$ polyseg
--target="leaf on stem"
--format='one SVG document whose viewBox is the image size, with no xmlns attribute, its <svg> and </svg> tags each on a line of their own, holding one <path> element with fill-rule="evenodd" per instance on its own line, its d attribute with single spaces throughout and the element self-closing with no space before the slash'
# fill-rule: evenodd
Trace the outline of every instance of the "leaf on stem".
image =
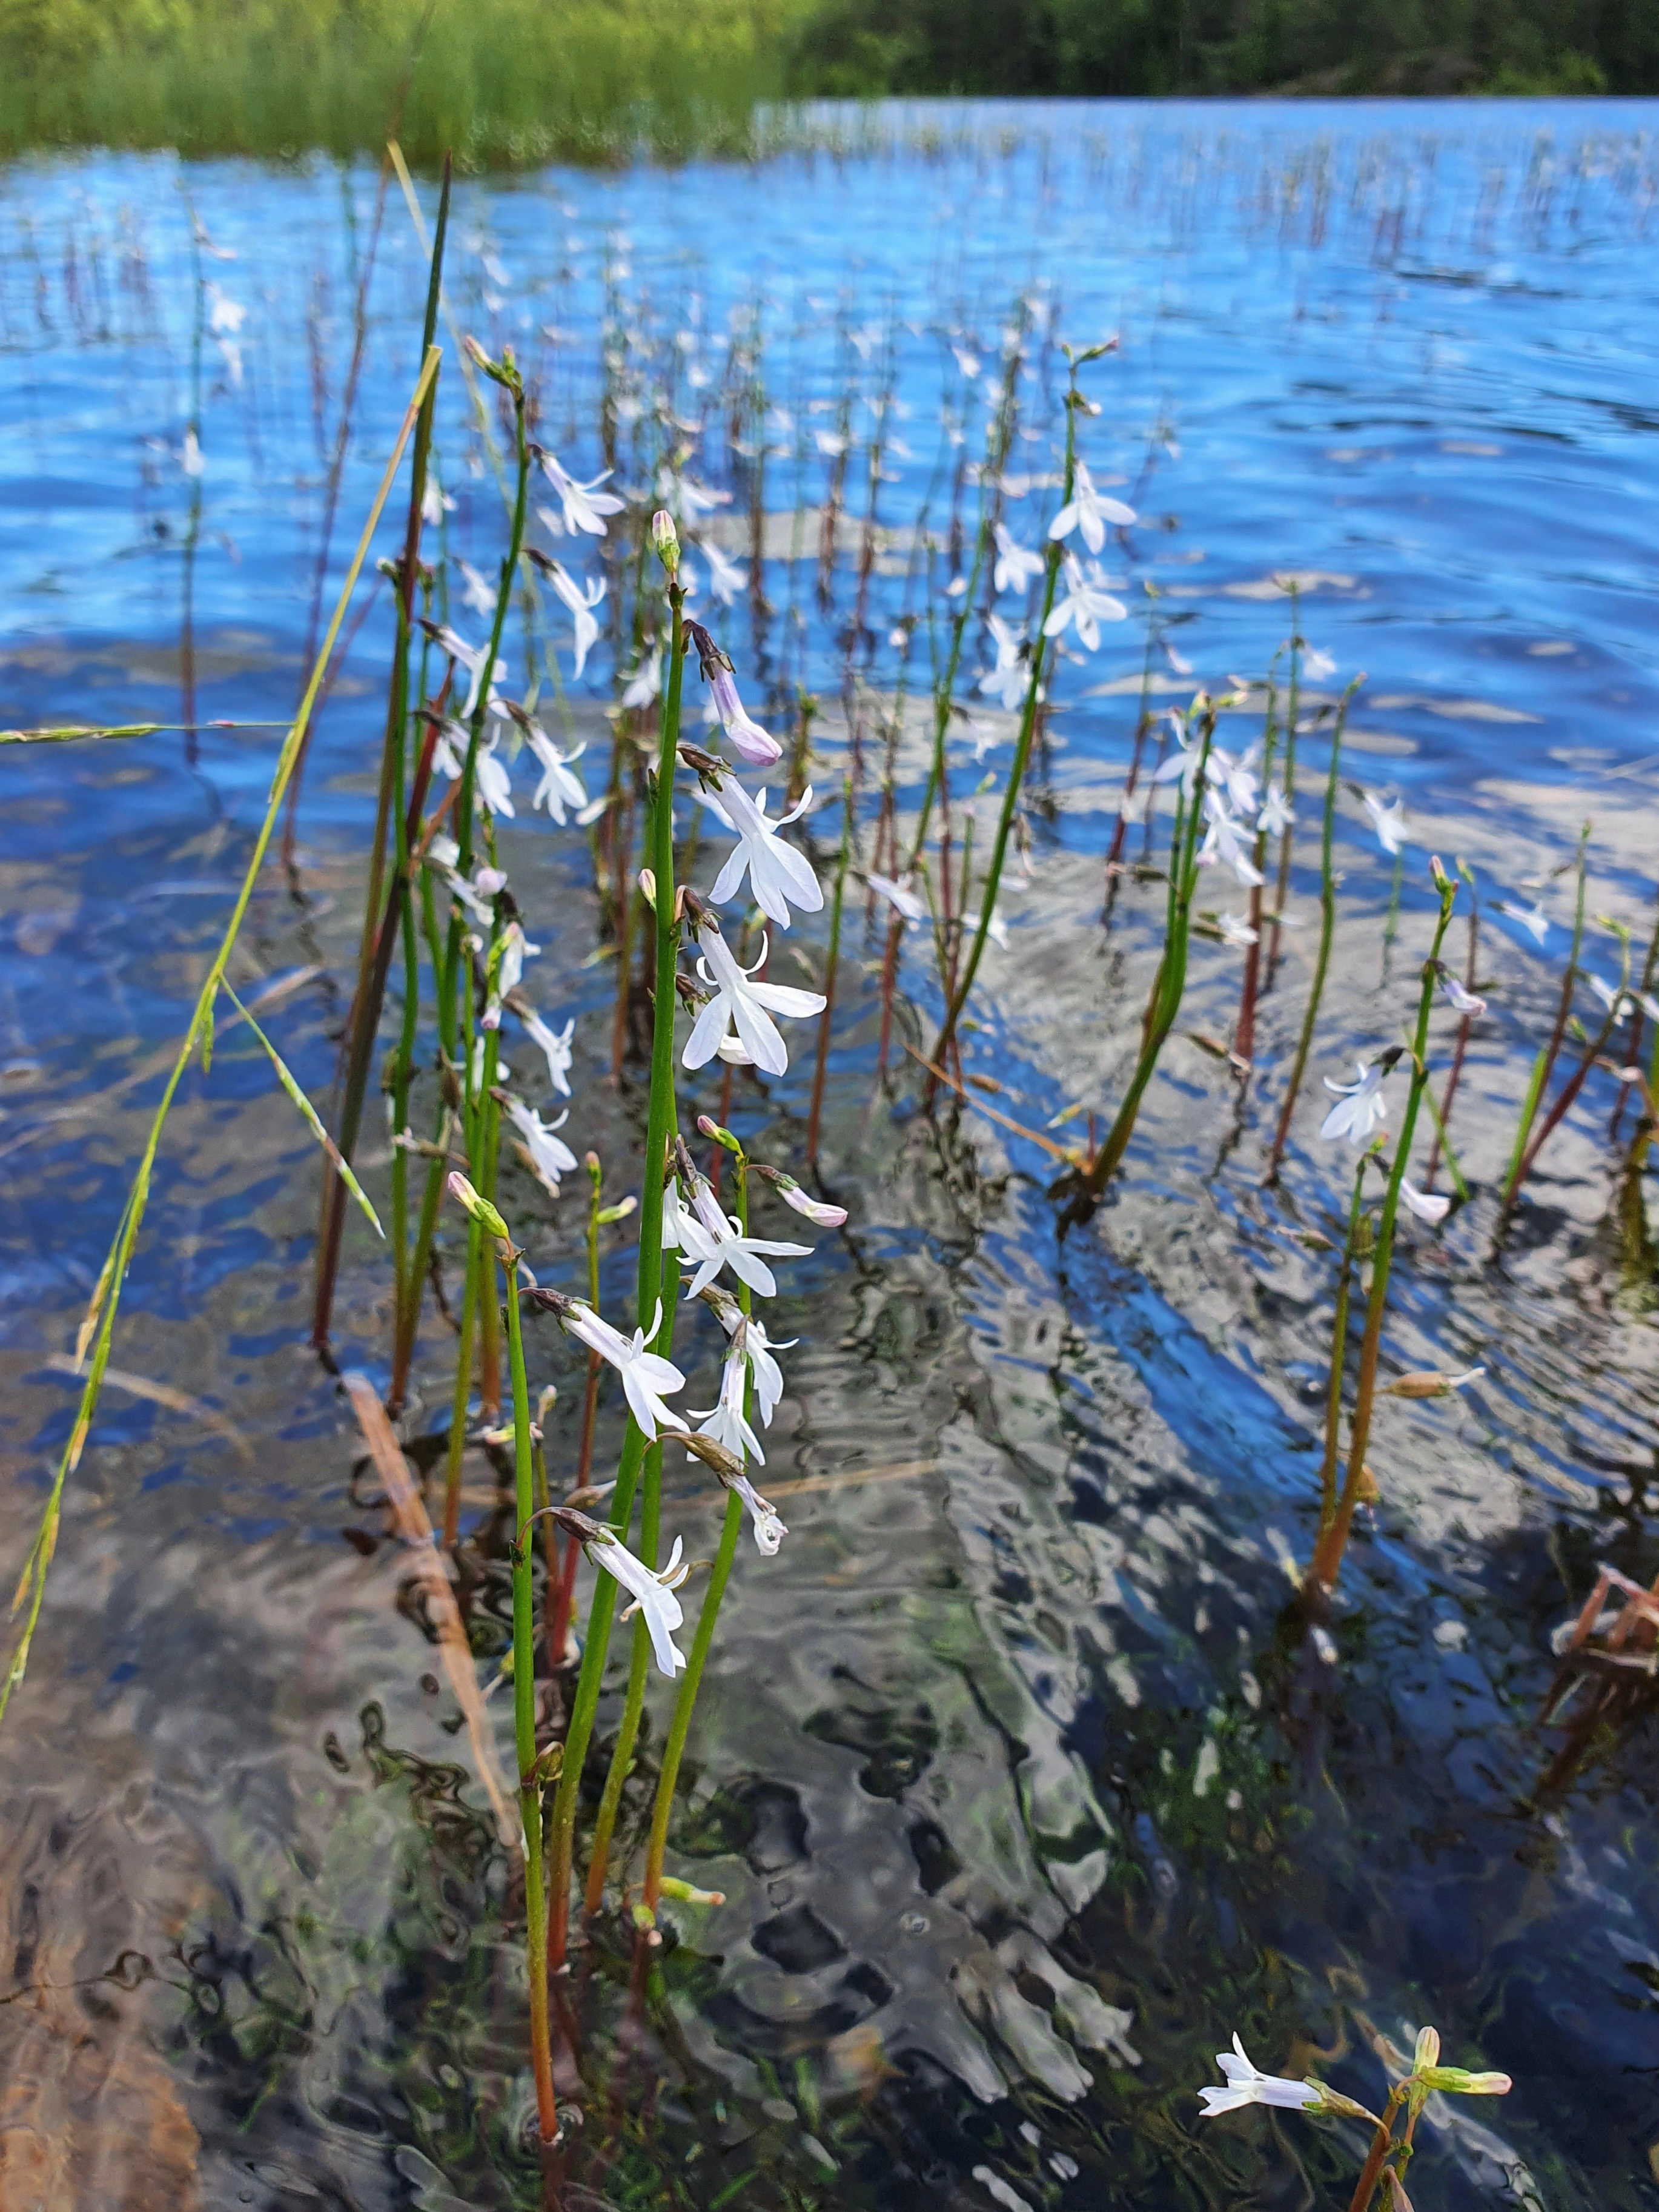
<svg viewBox="0 0 1659 2212">
<path fill-rule="evenodd" d="M 384 1238 L 385 1232 L 374 1208 L 347 1161 L 328 1133 L 318 1114 L 267 1036 L 241 1004 L 228 981 L 222 986 L 264 1049 L 282 1085 L 330 1159 L 343 1183 L 379 1236 Z"/>
</svg>

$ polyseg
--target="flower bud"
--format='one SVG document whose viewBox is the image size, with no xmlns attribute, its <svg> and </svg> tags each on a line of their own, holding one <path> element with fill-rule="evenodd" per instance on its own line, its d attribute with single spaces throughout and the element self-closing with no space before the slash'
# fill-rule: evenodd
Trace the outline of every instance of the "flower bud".
<svg viewBox="0 0 1659 2212">
<path fill-rule="evenodd" d="M 1508 2094 L 1512 2086 L 1510 2077 L 1500 2072 L 1471 2072 L 1461 2068 L 1434 2065 L 1420 2069 L 1417 2078 L 1425 2088 L 1457 2094 Z"/>
<path fill-rule="evenodd" d="M 698 1117 L 697 1127 L 702 1135 L 716 1143 L 739 1159 L 744 1158 L 743 1148 L 739 1141 L 731 1132 L 714 1121 L 711 1116 L 704 1115 Z"/>
<path fill-rule="evenodd" d="M 477 1221 L 485 1232 L 498 1238 L 509 1239 L 509 1231 L 503 1218 L 493 1205 L 480 1195 L 468 1180 L 458 1171 L 452 1171 L 447 1180 L 451 1194 L 472 1218 Z"/>
<path fill-rule="evenodd" d="M 1438 2065 L 1441 2046 L 1439 2033 L 1431 2027 L 1420 2029 L 1416 2039 L 1413 2060 L 1413 2071 L 1419 2073 L 1425 2069 Z"/>
<path fill-rule="evenodd" d="M 659 1887 L 662 1895 L 678 1902 L 710 1906 L 721 1905 L 726 1901 L 725 1893 L 700 1889 L 680 1879 L 665 1875 L 660 1878 Z"/>
<path fill-rule="evenodd" d="M 679 557 L 679 547 L 675 523 L 672 515 L 665 510 L 658 510 L 652 517 L 651 532 L 653 546 L 666 574 L 672 578 L 677 572 Z"/>
</svg>

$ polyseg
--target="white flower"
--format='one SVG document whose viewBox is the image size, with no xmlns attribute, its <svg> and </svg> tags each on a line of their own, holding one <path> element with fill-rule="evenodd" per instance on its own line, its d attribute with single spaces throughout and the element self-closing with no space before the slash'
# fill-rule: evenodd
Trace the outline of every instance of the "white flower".
<svg viewBox="0 0 1659 2212">
<path fill-rule="evenodd" d="M 532 801 L 532 810 L 545 805 L 551 819 L 561 827 L 566 824 L 566 805 L 580 811 L 587 805 L 587 794 L 580 780 L 571 772 L 571 766 L 586 750 L 585 743 L 566 756 L 538 724 L 526 725 L 526 738 L 544 773 Z"/>
<path fill-rule="evenodd" d="M 1486 1000 L 1468 989 L 1461 981 L 1448 971 L 1443 971 L 1440 979 L 1440 987 L 1443 994 L 1455 1010 L 1473 1018 L 1485 1014 L 1487 1009 Z"/>
<path fill-rule="evenodd" d="M 1504 914 L 1530 932 L 1537 944 L 1542 947 L 1550 925 L 1540 903 L 1528 909 L 1507 902 L 1496 902 L 1497 911 Z"/>
<path fill-rule="evenodd" d="M 240 332 L 248 311 L 246 305 L 233 299 L 215 283 L 209 281 L 204 288 L 210 304 L 209 327 L 214 336 L 226 335 L 233 337 Z"/>
<path fill-rule="evenodd" d="M 788 1206 L 820 1228 L 836 1228 L 843 1225 L 848 1218 L 847 1209 L 816 1200 L 793 1178 L 779 1170 L 767 1170 L 765 1179 L 771 1182 Z"/>
<path fill-rule="evenodd" d="M 562 503 L 564 530 L 573 535 L 583 532 L 602 538 L 608 533 L 605 517 L 623 512 L 625 501 L 613 494 L 599 489 L 613 472 L 608 470 L 585 484 L 572 478 L 553 455 L 545 452 L 540 456 L 543 471 Z"/>
<path fill-rule="evenodd" d="M 621 703 L 624 708 L 641 708 L 652 703 L 659 695 L 661 677 L 661 649 L 659 646 L 643 658 L 622 694 Z"/>
<path fill-rule="evenodd" d="M 813 434 L 815 444 L 819 453 L 829 459 L 836 459 L 846 453 L 849 441 L 845 436 L 821 429 L 815 429 Z"/>
<path fill-rule="evenodd" d="M 493 975 L 481 1025 L 486 1030 L 499 1028 L 502 1002 L 520 983 L 525 959 L 539 954 L 541 947 L 529 943 L 520 923 L 514 920 L 507 923 L 500 936 Z"/>
<path fill-rule="evenodd" d="M 744 708 L 732 672 L 716 664 L 711 678 L 712 704 L 730 743 L 741 757 L 752 765 L 768 766 L 781 757 L 782 746 L 750 717 Z"/>
<path fill-rule="evenodd" d="M 526 1035 L 545 1054 L 550 1084 L 555 1091 L 566 1097 L 571 1095 L 568 1075 L 572 1061 L 572 1042 L 574 1036 L 574 1017 L 568 1021 L 562 1031 L 552 1031 L 537 1013 L 530 1012 L 522 1017 Z"/>
<path fill-rule="evenodd" d="M 1419 1191 L 1406 1178 L 1401 1176 L 1401 1194 L 1409 1211 L 1418 1218 L 1430 1224 L 1437 1224 L 1444 1218 L 1450 1207 L 1450 1199 L 1442 1194 Z"/>
<path fill-rule="evenodd" d="M 748 587 L 749 571 L 730 559 L 709 540 L 702 539 L 699 543 L 704 558 L 708 564 L 710 589 L 721 605 L 729 607 L 738 594 Z"/>
<path fill-rule="evenodd" d="M 464 581 L 463 604 L 486 621 L 494 616 L 497 603 L 497 592 L 477 568 L 462 559 L 459 565 Z"/>
<path fill-rule="evenodd" d="M 926 918 L 926 906 L 909 886 L 915 878 L 908 876 L 902 882 L 896 882 L 887 877 L 872 872 L 866 872 L 865 879 L 870 888 L 884 899 L 911 926 L 917 924 Z"/>
<path fill-rule="evenodd" d="M 789 1242 L 757 1238 L 744 1233 L 736 1218 L 723 1215 L 709 1186 L 700 1180 L 693 1196 L 693 1212 L 678 1215 L 679 1246 L 698 1266 L 686 1296 L 696 1298 L 728 1266 L 733 1276 L 761 1297 L 776 1296 L 776 1279 L 765 1263 L 765 1256 L 810 1256 L 811 1247 Z"/>
<path fill-rule="evenodd" d="M 1103 548 L 1107 523 L 1123 527 L 1134 523 L 1138 517 L 1131 507 L 1096 490 L 1085 465 L 1079 460 L 1074 465 L 1073 499 L 1056 514 L 1048 532 L 1052 540 L 1063 539 L 1079 527 L 1090 553 L 1098 554 Z"/>
<path fill-rule="evenodd" d="M 714 987 L 715 995 L 700 1012 L 682 1056 L 682 1066 L 693 1071 L 713 1059 L 729 1028 L 735 1027 L 738 1040 L 752 1063 L 769 1073 L 781 1076 L 787 1071 L 787 1054 L 782 1038 L 769 1015 L 774 1012 L 795 1019 L 820 1014 L 827 1003 L 822 995 L 751 980 L 766 958 L 767 945 L 763 936 L 760 958 L 749 971 L 742 969 L 716 927 L 708 921 L 697 932 L 702 977 Z"/>
<path fill-rule="evenodd" d="M 748 1362 L 740 1344 L 735 1340 L 723 1363 L 721 1387 L 718 1406 L 704 1413 L 692 1409 L 699 1422 L 698 1433 L 712 1437 L 741 1463 L 750 1455 L 763 1467 L 765 1455 L 744 1414 Z"/>
<path fill-rule="evenodd" d="M 1282 785 L 1273 784 L 1269 786 L 1264 796 L 1257 821 L 1257 828 L 1270 836 L 1279 835 L 1294 823 L 1296 818 Z"/>
<path fill-rule="evenodd" d="M 493 815 L 514 816 L 509 775 L 504 761 L 497 755 L 493 737 L 488 743 L 480 744 L 475 756 L 475 782 L 479 802 Z"/>
<path fill-rule="evenodd" d="M 453 896 L 464 906 L 487 928 L 494 924 L 494 891 L 501 886 L 493 882 L 494 872 L 478 870 L 477 881 L 470 882 L 458 873 L 459 848 L 454 840 L 441 833 L 432 837 L 428 848 L 428 862 L 444 879 Z"/>
<path fill-rule="evenodd" d="M 1080 642 L 1091 652 L 1097 650 L 1100 641 L 1099 623 L 1103 620 L 1114 622 L 1127 619 L 1127 607 L 1104 588 L 1105 580 L 1097 562 L 1091 562 L 1088 578 L 1073 556 L 1067 552 L 1062 565 L 1066 592 L 1054 606 L 1043 625 L 1044 635 L 1055 637 L 1073 623 Z"/>
<path fill-rule="evenodd" d="M 1179 780 L 1184 794 L 1190 802 L 1194 793 L 1203 749 L 1177 714 L 1171 712 L 1170 720 L 1180 749 L 1164 759 L 1152 778 L 1155 787 Z"/>
<path fill-rule="evenodd" d="M 599 635 L 599 627 L 592 611 L 605 599 L 608 586 L 603 576 L 583 586 L 558 563 L 553 562 L 546 570 L 556 595 L 574 617 L 574 634 L 573 678 L 577 680 L 582 677 L 588 652 Z"/>
<path fill-rule="evenodd" d="M 205 464 L 197 431 L 193 426 L 185 430 L 179 454 L 179 465 L 184 475 L 193 479 L 199 478 L 204 474 Z"/>
<path fill-rule="evenodd" d="M 673 1589 L 689 1571 L 681 1565 L 683 1541 L 676 1537 L 666 1567 L 655 1573 L 633 1554 L 608 1530 L 584 1547 L 592 1564 L 611 1574 L 632 1595 L 635 1603 L 619 1616 L 625 1620 L 635 1608 L 643 1615 L 659 1671 L 672 1680 L 688 1663 L 672 1640 L 672 1632 L 682 1626 L 684 1613 Z"/>
<path fill-rule="evenodd" d="M 806 857 L 782 841 L 778 832 L 808 811 L 813 794 L 810 786 L 794 807 L 774 823 L 766 817 L 767 793 L 763 788 L 754 801 L 732 776 L 722 780 L 720 796 L 702 791 L 702 802 L 739 841 L 720 871 L 708 896 L 716 904 L 728 903 L 736 895 L 747 872 L 756 904 L 780 928 L 788 929 L 791 918 L 790 901 L 804 912 L 818 912 L 823 904 L 822 889 Z"/>
<path fill-rule="evenodd" d="M 712 491 L 687 477 L 676 477 L 665 468 L 659 473 L 658 489 L 664 503 L 677 514 L 694 518 L 708 514 L 731 503 L 732 493 Z"/>
<path fill-rule="evenodd" d="M 1382 848 L 1389 855 L 1399 855 L 1406 838 L 1407 818 L 1402 801 L 1396 799 L 1386 807 L 1375 794 L 1365 792 L 1361 794 L 1364 805 L 1370 817 Z"/>
<path fill-rule="evenodd" d="M 735 1300 L 716 1285 L 708 1294 L 707 1302 L 712 1305 L 728 1336 L 734 1336 L 740 1324 L 744 1326 L 744 1342 L 763 1425 L 769 1427 L 775 1411 L 783 1395 L 783 1377 L 773 1353 L 775 1350 L 792 1348 L 796 1340 L 781 1340 L 775 1346 L 769 1342 L 763 1322 L 757 1316 L 744 1316 Z"/>
<path fill-rule="evenodd" d="M 575 1157 L 554 1133 L 568 1120 L 568 1108 L 554 1123 L 544 1123 L 538 1114 L 527 1105 L 515 1099 L 508 1102 L 507 1116 L 520 1132 L 531 1155 L 534 1172 L 538 1181 L 555 1195 L 558 1194 L 561 1176 L 574 1172 L 579 1164 Z"/>
<path fill-rule="evenodd" d="M 647 1350 L 645 1330 L 636 1328 L 631 1340 L 624 1337 L 584 1302 L 572 1300 L 560 1312 L 561 1325 L 594 1350 L 620 1373 L 626 1399 L 636 1423 L 649 1442 L 655 1442 L 659 1428 L 687 1432 L 687 1425 L 662 1402 L 665 1395 L 684 1387 L 684 1376 L 672 1362 Z M 653 1339 L 662 1319 L 659 1303 L 651 1333 Z"/>
<path fill-rule="evenodd" d="M 422 512 L 423 523 L 428 527 L 437 528 L 444 514 L 455 512 L 457 503 L 453 497 L 444 493 L 434 466 L 429 459 L 428 472 L 422 492 Z"/>
<path fill-rule="evenodd" d="M 744 1474 L 731 1480 L 727 1486 L 740 1499 L 750 1515 L 756 1546 L 764 1558 L 775 1556 L 787 1531 L 773 1506 L 757 1493 L 750 1480 Z"/>
<path fill-rule="evenodd" d="M 470 673 L 471 682 L 467 696 L 458 719 L 462 725 L 469 722 L 477 705 L 483 681 L 483 666 L 489 655 L 489 647 L 473 647 L 452 629 L 446 627 L 439 631 L 437 641 L 444 651 Z M 487 710 L 498 715 L 506 714 L 492 664 Z"/>
<path fill-rule="evenodd" d="M 999 696 L 1004 710 L 1013 711 L 1023 703 L 1030 672 L 1024 656 L 1021 640 L 1007 623 L 993 611 L 988 619 L 998 654 L 994 667 L 980 677 L 977 688 L 982 692 Z"/>
<path fill-rule="evenodd" d="M 1304 645 L 1302 663 L 1302 673 L 1307 678 L 1316 682 L 1322 681 L 1334 674 L 1338 665 L 1334 658 L 1321 650 Z"/>
<path fill-rule="evenodd" d="M 1204 804 L 1211 825 L 1197 858 L 1200 865 L 1212 865 L 1218 858 L 1231 866 L 1237 881 L 1245 887 L 1260 887 L 1265 879 L 1244 847 L 1240 836 L 1241 825 L 1228 814 L 1220 793 L 1212 788 L 1206 790 Z"/>
<path fill-rule="evenodd" d="M 998 522 L 994 532 L 997 552 L 994 568 L 994 585 L 998 594 L 1010 589 L 1024 589 L 1030 580 L 1042 574 L 1046 562 L 1042 555 L 1023 547 L 1015 541 L 1004 524 Z"/>
<path fill-rule="evenodd" d="M 1255 812 L 1258 801 L 1259 777 L 1256 766 L 1262 749 L 1258 740 L 1239 757 L 1223 747 L 1212 744 L 1206 775 L 1207 783 L 1224 787 L 1229 805 L 1246 820 Z"/>
<path fill-rule="evenodd" d="M 1325 1087 L 1340 1102 L 1329 1111 L 1319 1132 L 1322 1139 L 1333 1139 L 1346 1134 L 1351 1145 L 1356 1148 L 1366 1143 L 1373 1130 L 1385 1121 L 1387 1109 L 1381 1091 L 1386 1071 L 1378 1064 L 1367 1065 L 1361 1060 L 1357 1063 L 1358 1080 L 1352 1085 L 1339 1085 L 1325 1079 Z"/>
<path fill-rule="evenodd" d="M 1218 918 L 1218 926 L 1224 940 L 1240 948 L 1259 943 L 1258 933 L 1249 927 L 1248 923 L 1229 912 L 1221 914 Z"/>
<path fill-rule="evenodd" d="M 1217 2054 L 1216 2063 L 1226 2078 L 1226 2087 L 1206 2086 L 1199 2093 L 1203 2102 L 1202 2117 L 1212 2117 L 1255 2103 L 1291 2109 L 1308 2109 L 1322 2104 L 1321 2091 L 1312 2084 L 1262 2074 L 1248 2058 L 1237 2034 L 1234 2035 L 1232 2052 Z"/>
<path fill-rule="evenodd" d="M 1627 991 L 1610 986 L 1601 976 L 1592 972 L 1583 971 L 1593 992 L 1615 1022 L 1627 1021 L 1636 1010 L 1637 1000 Z"/>
</svg>

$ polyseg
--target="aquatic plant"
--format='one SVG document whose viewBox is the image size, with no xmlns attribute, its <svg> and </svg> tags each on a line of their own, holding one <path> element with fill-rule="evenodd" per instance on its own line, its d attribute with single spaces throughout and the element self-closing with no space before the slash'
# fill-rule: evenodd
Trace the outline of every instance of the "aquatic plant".
<svg viewBox="0 0 1659 2212">
<path fill-rule="evenodd" d="M 1441 2064 L 1441 2036 L 1429 2027 L 1419 2031 L 1407 2074 L 1393 2083 L 1382 2116 L 1310 2076 L 1300 2081 L 1264 2074 L 1250 2062 L 1237 2033 L 1231 2051 L 1218 2054 L 1216 2063 L 1225 2077 L 1224 2086 L 1202 2088 L 1203 2118 L 1214 2118 L 1254 2104 L 1301 2112 L 1308 2116 L 1353 2119 L 1368 2124 L 1375 2131 L 1350 2203 L 1350 2212 L 1369 2212 L 1381 2189 L 1386 2212 L 1410 2212 L 1403 2182 L 1413 2152 L 1416 2125 L 1430 2095 L 1505 2095 L 1513 2086 L 1508 2075 Z"/>
</svg>

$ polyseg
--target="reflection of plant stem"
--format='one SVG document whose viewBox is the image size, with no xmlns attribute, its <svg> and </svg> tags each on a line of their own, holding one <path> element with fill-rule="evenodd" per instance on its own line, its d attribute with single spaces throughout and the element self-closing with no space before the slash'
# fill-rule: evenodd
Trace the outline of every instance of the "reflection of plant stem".
<svg viewBox="0 0 1659 2212">
<path fill-rule="evenodd" d="M 1306 1584 L 1309 1593 L 1334 1586 L 1363 1482 L 1401 1189 L 1410 1153 L 1419 1107 L 1428 1081 L 1428 1031 L 1441 949 L 1456 896 L 1456 882 L 1437 874 L 1440 907 L 1431 952 L 1424 965 L 1412 1055 L 1410 1088 L 1376 1237 L 1371 1281 L 1344 1481 L 1332 1512 L 1322 1516 L 1320 1534 Z"/>
</svg>

